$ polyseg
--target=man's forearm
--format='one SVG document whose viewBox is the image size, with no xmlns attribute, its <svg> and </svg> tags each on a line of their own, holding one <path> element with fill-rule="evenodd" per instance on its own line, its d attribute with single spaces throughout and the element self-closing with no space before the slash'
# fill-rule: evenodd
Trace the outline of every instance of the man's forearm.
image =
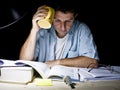
<svg viewBox="0 0 120 90">
<path fill-rule="evenodd" d="M 32 31 L 23 45 L 21 49 L 19 59 L 26 60 L 33 60 L 35 47 L 36 39 L 36 34 L 34 31 L 32 34 Z"/>
<path fill-rule="evenodd" d="M 86 67 L 84 68 L 91 67 L 98 67 L 98 61 L 95 59 L 83 56 L 79 56 L 79 57 L 72 58 L 68 58 L 60 60 L 59 64 L 62 65 L 68 66 L 79 67 Z"/>
<path fill-rule="evenodd" d="M 21 49 L 19 59 L 24 60 L 33 60 L 33 57 L 34 53 L 31 47 L 32 46 L 24 45 Z"/>
<path fill-rule="evenodd" d="M 93 68 L 98 67 L 98 61 L 95 59 L 83 56 L 79 56 L 79 57 L 72 58 L 68 58 L 59 60 L 48 61 L 44 63 L 48 64 L 50 67 L 56 65 L 61 65 L 73 67 L 78 67 L 91 68 L 92 67 Z"/>
</svg>

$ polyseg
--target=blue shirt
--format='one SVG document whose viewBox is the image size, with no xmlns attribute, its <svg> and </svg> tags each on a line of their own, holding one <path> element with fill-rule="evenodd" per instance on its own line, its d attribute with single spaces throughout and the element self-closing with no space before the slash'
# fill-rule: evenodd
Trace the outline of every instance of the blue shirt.
<svg viewBox="0 0 120 90">
<path fill-rule="evenodd" d="M 80 22 L 76 20 L 73 25 L 71 29 L 69 30 L 68 34 L 69 34 L 67 43 L 65 51 L 62 53 L 64 53 L 62 57 L 63 58 L 70 58 L 80 56 L 86 56 L 92 58 L 99 59 L 96 45 L 93 39 L 92 33 L 91 32 L 88 26 L 84 23 Z M 52 26 L 50 29 L 46 30 L 43 29 L 39 30 L 39 31 L 37 35 L 37 39 L 35 52 L 34 59 L 38 61 L 43 62 L 50 60 L 55 60 L 55 47 L 57 40 L 57 38 L 54 27 Z"/>
</svg>

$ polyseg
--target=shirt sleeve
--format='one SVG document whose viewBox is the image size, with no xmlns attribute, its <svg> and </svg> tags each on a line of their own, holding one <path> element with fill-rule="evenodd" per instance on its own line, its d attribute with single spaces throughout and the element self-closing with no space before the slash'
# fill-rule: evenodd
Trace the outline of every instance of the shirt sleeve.
<svg viewBox="0 0 120 90">
<path fill-rule="evenodd" d="M 79 30 L 80 28 L 79 32 L 80 30 L 79 35 L 80 33 L 79 42 L 79 47 L 80 45 L 79 50 L 79 54 L 82 56 L 87 56 L 92 58 L 99 59 L 97 49 L 97 47 L 93 39 L 93 36 L 90 30 L 90 29 L 86 24 L 82 23 L 81 25 L 80 23 Z"/>
</svg>

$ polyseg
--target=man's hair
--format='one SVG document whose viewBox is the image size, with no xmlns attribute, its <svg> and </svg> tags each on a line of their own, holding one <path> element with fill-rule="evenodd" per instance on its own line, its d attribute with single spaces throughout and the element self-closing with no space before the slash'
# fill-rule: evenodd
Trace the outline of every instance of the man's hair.
<svg viewBox="0 0 120 90">
<path fill-rule="evenodd" d="M 71 0 L 70 1 L 66 0 L 53 0 L 52 2 L 52 6 L 55 10 L 56 11 L 60 11 L 64 13 L 68 13 L 69 12 L 74 13 L 75 16 L 78 12 L 77 11 L 77 6 L 73 4 L 75 3 Z"/>
<path fill-rule="evenodd" d="M 68 5 L 64 6 L 65 5 L 60 5 L 54 8 L 56 12 L 57 11 L 60 11 L 64 13 L 68 13 L 69 12 L 74 13 L 75 16 L 77 13 L 75 8 L 67 6 Z"/>
</svg>

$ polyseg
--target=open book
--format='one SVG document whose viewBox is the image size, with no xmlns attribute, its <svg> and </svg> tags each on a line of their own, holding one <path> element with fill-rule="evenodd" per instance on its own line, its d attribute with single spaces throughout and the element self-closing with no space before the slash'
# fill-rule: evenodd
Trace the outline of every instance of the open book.
<svg viewBox="0 0 120 90">
<path fill-rule="evenodd" d="M 19 66 L 17 67 L 25 66 L 27 66 L 25 65 L 32 67 L 36 72 L 37 70 L 38 74 L 42 77 L 40 78 L 47 79 L 57 80 L 61 80 L 66 76 L 70 76 L 71 78 L 71 80 L 76 81 L 80 80 L 79 79 L 78 74 L 78 68 L 73 67 L 69 67 L 60 65 L 53 66 L 51 69 L 47 64 L 41 62 L 33 61 L 19 60 L 14 61 L 8 60 L 6 60 L 0 59 L 0 67 L 3 68 L 3 67 L 7 67 L 11 66 L 15 67 Z"/>
<path fill-rule="evenodd" d="M 90 69 L 92 68 L 79 68 L 79 72 L 81 79 L 81 81 L 88 81 L 89 79 L 89 81 L 104 80 L 120 80 L 120 66 L 110 66 L 109 68 L 107 67 L 101 67 Z"/>
</svg>

